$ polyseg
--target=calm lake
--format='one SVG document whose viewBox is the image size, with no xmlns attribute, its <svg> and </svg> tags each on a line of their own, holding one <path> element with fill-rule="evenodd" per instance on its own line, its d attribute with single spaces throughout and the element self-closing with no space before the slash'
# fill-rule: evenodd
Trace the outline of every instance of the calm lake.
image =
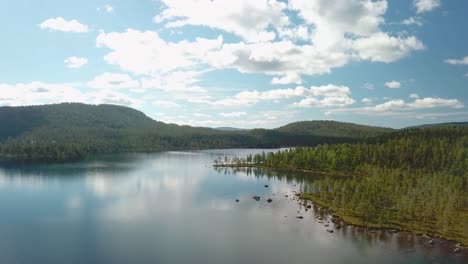
<svg viewBox="0 0 468 264">
<path fill-rule="evenodd" d="M 184 152 L 165 152 L 149 154 L 127 154 L 97 157 L 78 163 L 51 165 L 0 166 L 0 263 L 9 264 L 24 263 L 245 263 L 465 263 L 468 259 L 466 252 L 454 253 L 448 243 L 438 240 L 430 246 L 424 238 L 403 233 L 373 232 L 359 230 L 346 226 L 335 230 L 332 222 L 329 227 L 317 220 L 315 210 L 307 210 L 291 198 L 306 181 L 311 181 L 312 176 L 278 175 L 257 170 L 253 173 L 228 169 L 216 169 L 211 166 L 214 159 L 228 155 L 241 156 L 258 153 L 262 150 L 208 150 Z M 260 202 L 251 198 L 255 195 L 261 196 Z M 326 228 L 334 229 L 334 233 L 327 233 Z M 266 202 L 267 198 L 274 199 L 271 203 Z"/>
</svg>

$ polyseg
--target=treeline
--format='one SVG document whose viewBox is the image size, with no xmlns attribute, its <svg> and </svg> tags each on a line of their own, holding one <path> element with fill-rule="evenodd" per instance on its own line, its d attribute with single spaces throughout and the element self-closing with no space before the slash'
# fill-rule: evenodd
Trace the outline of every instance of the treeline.
<svg viewBox="0 0 468 264">
<path fill-rule="evenodd" d="M 353 223 L 370 226 L 398 228 L 436 235 L 468 243 L 468 226 L 466 222 L 468 215 L 468 196 L 467 192 L 468 172 L 468 127 L 434 127 L 426 129 L 409 129 L 370 139 L 365 143 L 328 145 L 320 145 L 314 148 L 299 148 L 281 151 L 275 153 L 261 154 L 233 161 L 240 164 L 248 163 L 254 166 L 284 169 L 315 170 L 329 172 L 343 172 L 349 177 L 331 177 L 315 180 L 304 186 L 302 197 L 334 209 L 336 213 Z"/>
<path fill-rule="evenodd" d="M 362 130 L 362 135 L 368 135 L 376 133 L 382 133 L 388 129 L 358 126 L 352 124 L 333 122 L 332 126 L 340 129 L 341 133 L 330 136 L 323 134 L 324 129 L 330 129 L 331 122 L 323 121 L 304 122 L 312 124 L 308 127 L 303 124 L 292 131 L 280 129 L 259 129 L 235 131 L 222 131 L 214 129 L 198 127 L 182 126 L 155 121 L 139 111 L 130 108 L 112 105 L 90 105 L 70 103 L 52 105 L 17 107 L 0 107 L 0 161 L 64 161 L 81 159 L 91 154 L 100 153 L 133 152 L 192 149 L 225 148 L 275 148 L 287 146 L 314 146 L 325 143 L 331 144 L 360 141 L 360 136 L 352 138 L 342 136 L 347 127 Z"/>
<path fill-rule="evenodd" d="M 333 145 L 323 144 L 313 148 L 298 148 L 244 158 L 244 161 L 270 167 L 327 171 L 336 171 L 358 173 L 363 165 L 370 165 L 382 168 L 433 171 L 443 171 L 458 175 L 465 173 L 468 167 L 468 127 L 435 127 L 428 129 L 409 129 L 369 139 L 365 143 L 349 144 L 337 144 Z"/>
</svg>

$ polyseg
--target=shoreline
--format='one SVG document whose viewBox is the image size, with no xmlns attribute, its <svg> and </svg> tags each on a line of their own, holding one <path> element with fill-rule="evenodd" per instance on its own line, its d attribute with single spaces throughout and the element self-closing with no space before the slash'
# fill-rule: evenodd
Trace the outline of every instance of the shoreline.
<svg viewBox="0 0 468 264">
<path fill-rule="evenodd" d="M 461 250 L 466 250 L 468 242 L 463 240 L 456 239 L 455 237 L 446 236 L 418 229 L 405 228 L 403 224 L 396 223 L 383 225 L 370 222 L 365 225 L 362 219 L 358 216 L 353 216 L 342 212 L 343 210 L 336 209 L 331 205 L 312 197 L 306 193 L 297 193 L 298 200 L 311 202 L 314 205 L 323 210 L 328 214 L 335 218 L 337 218 L 347 225 L 365 229 L 370 230 L 384 230 L 392 233 L 405 232 L 413 234 L 413 235 L 425 237 L 430 240 L 428 242 L 429 244 L 432 239 L 441 239 L 452 243 L 459 246 L 455 246 L 455 248 L 459 248 Z"/>
<path fill-rule="evenodd" d="M 363 219 L 359 216 L 346 213 L 341 209 L 336 208 L 331 204 L 321 201 L 309 194 L 300 192 L 295 194 L 300 200 L 312 202 L 315 205 L 322 209 L 329 211 L 329 214 L 338 218 L 348 225 L 363 228 L 370 230 L 386 230 L 390 232 L 407 232 L 416 235 L 425 236 L 430 239 L 434 238 L 441 239 L 455 243 L 459 243 L 461 245 L 460 249 L 465 250 L 468 244 L 468 239 L 457 239 L 457 237 L 443 235 L 434 230 L 430 231 L 417 228 L 411 228 L 405 225 L 405 223 L 396 222 L 392 222 L 384 225 L 371 222 L 365 223 Z M 289 168 L 278 168 L 261 165 L 249 164 L 240 163 L 242 164 L 213 164 L 213 167 L 218 168 L 254 168 L 269 169 L 274 171 L 289 172 L 300 172 L 326 176 L 339 176 L 344 177 L 361 176 L 360 174 L 356 174 L 339 172 L 328 172 L 313 170 L 309 170 Z"/>
</svg>

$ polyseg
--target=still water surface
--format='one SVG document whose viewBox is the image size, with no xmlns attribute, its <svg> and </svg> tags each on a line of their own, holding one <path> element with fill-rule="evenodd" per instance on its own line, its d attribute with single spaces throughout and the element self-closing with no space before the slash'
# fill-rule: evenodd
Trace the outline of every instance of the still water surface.
<svg viewBox="0 0 468 264">
<path fill-rule="evenodd" d="M 228 169 L 217 170 L 210 166 L 214 159 L 228 155 L 244 156 L 249 153 L 257 153 L 262 150 L 209 150 L 186 152 L 166 152 L 151 154 L 129 154 L 98 157 L 77 163 L 53 165 L 0 166 L 0 263 L 10 264 L 25 263 L 242 263 L 467 263 L 466 253 L 455 254 L 447 244 L 428 245 L 422 238 L 402 233 L 398 234 L 362 232 L 346 226 L 329 234 L 323 224 L 319 223 L 313 210 L 308 211 L 286 195 L 292 196 L 294 191 L 299 191 L 304 181 L 310 181 L 312 176 L 304 177 L 290 175 L 286 177 L 270 176 L 265 172 L 250 173 Z M 252 195 L 260 195 L 260 201 L 252 200 Z M 273 198 L 273 203 L 267 203 L 266 198 Z M 299 214 L 305 219 L 296 219 Z"/>
</svg>

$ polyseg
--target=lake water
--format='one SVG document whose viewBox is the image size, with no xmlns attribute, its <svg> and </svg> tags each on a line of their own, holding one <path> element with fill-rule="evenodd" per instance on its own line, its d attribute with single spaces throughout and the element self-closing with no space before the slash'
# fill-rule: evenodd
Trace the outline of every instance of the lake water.
<svg viewBox="0 0 468 264">
<path fill-rule="evenodd" d="M 304 180 L 309 181 L 312 177 L 279 176 L 261 171 L 254 173 L 229 169 L 216 169 L 211 166 L 214 159 L 228 155 L 244 156 L 249 153 L 257 153 L 262 150 L 208 150 L 187 152 L 166 152 L 150 154 L 129 154 L 98 157 L 77 163 L 50 165 L 1 166 L 0 171 L 0 264 L 29 263 L 193 263 L 431 263 L 465 263 L 468 259 L 466 252 L 452 253 L 452 244 L 437 241 L 435 245 L 429 245 L 426 239 L 403 233 L 395 234 L 361 231 L 345 226 L 330 233 L 326 232 L 327 227 L 317 219 L 314 210 L 307 210 L 285 194 L 293 197 L 293 191 L 299 191 Z M 255 195 L 261 196 L 260 202 L 251 198 Z M 267 203 L 266 198 L 273 198 L 273 203 Z M 298 214 L 305 218 L 297 219 Z"/>
</svg>

